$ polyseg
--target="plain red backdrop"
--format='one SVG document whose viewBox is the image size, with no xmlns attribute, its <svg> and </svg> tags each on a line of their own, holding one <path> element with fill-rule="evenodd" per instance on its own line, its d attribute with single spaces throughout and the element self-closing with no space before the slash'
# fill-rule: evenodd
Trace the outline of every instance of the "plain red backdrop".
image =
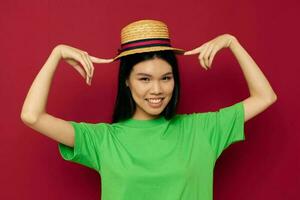
<svg viewBox="0 0 300 200">
<path fill-rule="evenodd" d="M 101 179 L 97 173 L 85 167 L 65 161 L 59 155 L 57 143 L 24 125 L 19 117 L 24 100 L 33 80 L 43 65 L 55 45 L 63 43 L 88 51 L 90 55 L 105 58 L 113 57 L 119 49 L 121 28 L 130 22 L 141 19 L 157 19 L 166 22 L 169 27 L 173 46 L 190 50 L 223 33 L 229 33 L 236 36 L 242 45 L 255 60 L 267 77 L 278 96 L 278 101 L 265 111 L 245 124 L 246 141 L 234 144 L 225 151 L 216 163 L 214 181 L 214 200 L 266 200 L 299 199 L 296 189 L 300 186 L 299 165 L 299 101 L 299 70 L 297 62 L 299 42 L 299 2 L 288 0 L 281 3 L 274 1 L 233 0 L 213 1 L 204 0 L 169 1 L 81 1 L 77 0 L 69 1 L 19 1 L 13 0 L 0 2 L 0 47 L 1 64 L 0 81 L 1 85 L 0 96 L 2 109 L 0 158 L 0 199 L 18 200 L 59 199 L 86 200 L 99 199 L 101 192 Z M 118 62 L 104 65 L 95 64 L 95 73 L 91 87 L 85 84 L 85 80 L 70 66 L 61 61 L 54 77 L 47 105 L 47 113 L 68 120 L 91 122 L 110 122 L 116 95 Z M 247 98 L 249 94 L 245 79 L 236 60 L 229 49 L 223 49 L 215 56 L 212 70 L 206 71 L 200 67 L 196 56 L 179 56 L 181 87 L 181 100 L 178 113 L 206 112 L 228 106 Z"/>
</svg>

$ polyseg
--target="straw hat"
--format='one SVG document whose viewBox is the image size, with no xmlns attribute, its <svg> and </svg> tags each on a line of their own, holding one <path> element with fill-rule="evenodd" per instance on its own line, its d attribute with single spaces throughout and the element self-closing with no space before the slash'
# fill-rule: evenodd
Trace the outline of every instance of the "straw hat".
<svg viewBox="0 0 300 200">
<path fill-rule="evenodd" d="M 185 52 L 185 50 L 177 48 L 172 48 L 168 28 L 164 22 L 156 20 L 141 20 L 130 23 L 121 30 L 121 46 L 118 50 L 118 53 L 114 59 L 115 61 L 121 57 L 133 54 L 146 52 L 166 50 L 173 50 L 177 54 L 181 54 Z"/>
</svg>

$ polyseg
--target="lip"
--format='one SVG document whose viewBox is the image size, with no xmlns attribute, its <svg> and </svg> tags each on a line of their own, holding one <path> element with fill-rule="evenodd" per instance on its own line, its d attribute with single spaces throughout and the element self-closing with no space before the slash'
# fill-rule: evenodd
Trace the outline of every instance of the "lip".
<svg viewBox="0 0 300 200">
<path fill-rule="evenodd" d="M 156 104 L 155 103 L 151 103 L 148 101 L 148 97 L 146 100 L 149 106 L 153 108 L 158 108 L 162 106 L 163 104 L 163 102 L 164 98 L 159 98 L 163 100 L 159 101 L 161 102 Z M 156 99 L 158 99 L 157 97 Z"/>
</svg>

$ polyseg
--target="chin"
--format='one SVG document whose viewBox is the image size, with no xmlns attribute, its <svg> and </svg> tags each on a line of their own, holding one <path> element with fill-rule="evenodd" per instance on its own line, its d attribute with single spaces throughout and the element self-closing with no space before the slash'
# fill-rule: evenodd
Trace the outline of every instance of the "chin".
<svg viewBox="0 0 300 200">
<path fill-rule="evenodd" d="M 159 108 L 152 108 L 148 106 L 147 107 L 147 108 L 143 110 L 147 112 L 145 113 L 149 113 L 147 114 L 153 116 L 157 116 L 159 115 L 165 110 L 166 106 L 162 106 Z"/>
</svg>

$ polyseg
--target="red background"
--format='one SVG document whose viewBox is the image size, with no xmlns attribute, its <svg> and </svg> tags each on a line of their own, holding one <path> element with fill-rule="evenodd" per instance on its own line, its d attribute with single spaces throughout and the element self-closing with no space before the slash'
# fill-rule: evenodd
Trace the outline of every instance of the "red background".
<svg viewBox="0 0 300 200">
<path fill-rule="evenodd" d="M 232 145 L 222 155 L 216 163 L 214 181 L 214 200 L 266 200 L 299 199 L 296 189 L 300 187 L 299 166 L 300 139 L 299 128 L 299 65 L 297 61 L 299 49 L 299 2 L 288 0 L 281 4 L 275 1 L 241 1 L 235 0 L 213 1 L 204 0 L 169 1 L 74 1 L 35 1 L 2 1 L 0 8 L 1 71 L 0 76 L 1 89 L 0 94 L 2 113 L 1 121 L 0 172 L 0 199 L 20 199 L 24 200 L 51 199 L 60 199 L 85 200 L 99 199 L 101 180 L 97 173 L 85 167 L 65 161 L 59 155 L 57 143 L 24 125 L 20 119 L 20 113 L 24 100 L 33 80 L 45 62 L 51 51 L 58 43 L 67 44 L 88 51 L 90 55 L 105 58 L 114 57 L 120 44 L 120 31 L 123 26 L 135 20 L 148 18 L 161 20 L 167 23 L 170 30 L 173 46 L 188 50 L 199 46 L 205 42 L 223 33 L 229 33 L 237 37 L 242 45 L 256 61 L 270 82 L 278 96 L 278 101 L 264 112 L 247 122 L 245 126 L 246 141 Z M 95 64 L 95 73 L 91 87 L 85 84 L 85 80 L 73 68 L 61 61 L 54 77 L 48 100 L 47 113 L 66 120 L 84 121 L 93 123 L 100 122 L 110 122 L 116 94 L 118 62 L 104 65 Z M 223 49 L 215 56 L 212 70 L 206 71 L 200 67 L 196 56 L 179 56 L 182 95 L 178 113 L 205 112 L 233 104 L 247 98 L 249 94 L 245 79 L 236 60 L 229 49 Z"/>
</svg>

